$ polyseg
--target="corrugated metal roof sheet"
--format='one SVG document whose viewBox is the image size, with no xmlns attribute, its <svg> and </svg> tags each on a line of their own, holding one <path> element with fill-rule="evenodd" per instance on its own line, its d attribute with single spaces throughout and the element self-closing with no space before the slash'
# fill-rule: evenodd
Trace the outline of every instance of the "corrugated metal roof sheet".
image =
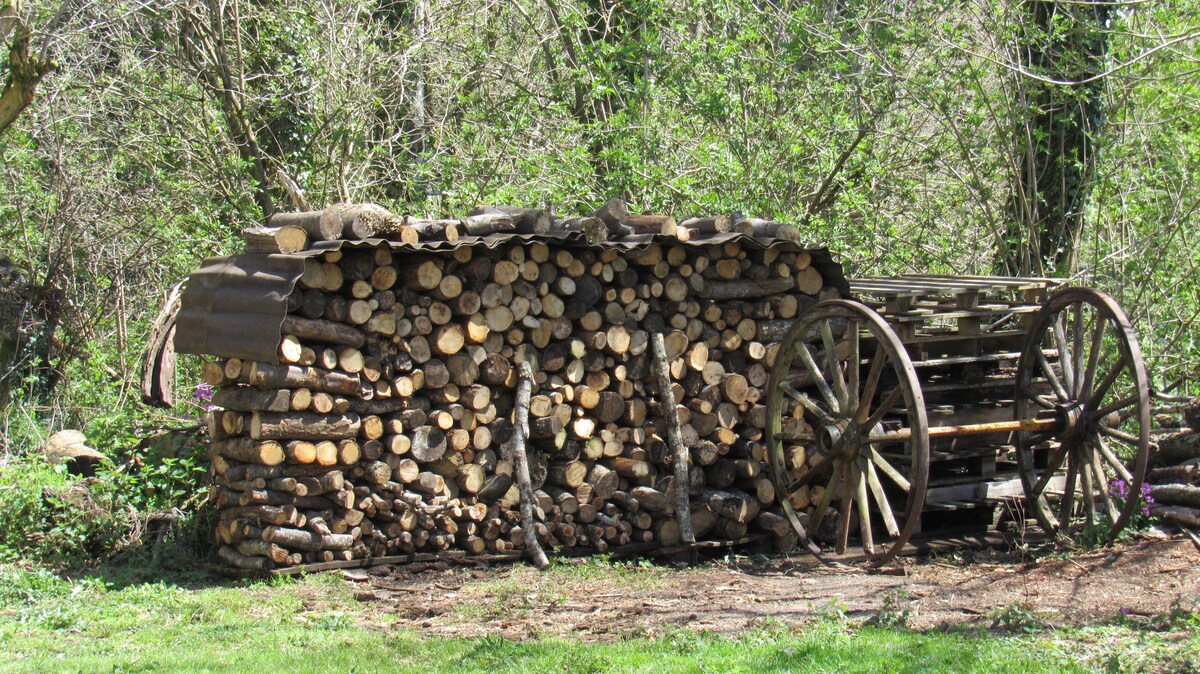
<svg viewBox="0 0 1200 674">
<path fill-rule="evenodd" d="M 539 242 L 562 247 L 636 252 L 652 244 L 701 248 L 710 248 L 731 242 L 762 250 L 773 248 L 794 252 L 803 251 L 812 254 L 812 265 L 820 271 L 828 284 L 838 288 L 843 296 L 850 297 L 850 289 L 840 264 L 834 262 L 826 247 L 806 246 L 782 239 L 757 238 L 738 233 L 717 234 L 685 242 L 668 235 L 632 235 L 593 246 L 588 244 L 581 233 L 570 233 L 564 236 L 517 234 L 495 234 L 484 237 L 464 237 L 454 242 L 432 241 L 409 244 L 382 239 L 323 241 L 293 255 L 244 254 L 207 259 L 191 276 L 183 296 L 176 329 L 175 346 L 177 352 L 239 358 L 274 363 L 278 362 L 277 349 L 287 308 L 287 299 L 303 271 L 305 259 L 343 248 L 388 247 L 398 254 L 412 253 L 447 254 L 460 247 L 497 249 L 513 243 L 528 244 Z"/>
</svg>

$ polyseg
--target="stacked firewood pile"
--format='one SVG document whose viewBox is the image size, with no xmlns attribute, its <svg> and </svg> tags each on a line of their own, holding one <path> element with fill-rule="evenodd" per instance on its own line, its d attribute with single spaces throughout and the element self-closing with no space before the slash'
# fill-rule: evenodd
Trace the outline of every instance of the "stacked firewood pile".
<svg viewBox="0 0 1200 674">
<path fill-rule="evenodd" d="M 246 233 L 251 251 L 305 254 L 304 271 L 288 300 L 276 364 L 228 358 L 207 363 L 203 379 L 214 388 L 210 418 L 220 554 L 231 566 L 251 569 L 458 549 L 474 554 L 518 551 L 526 545 L 512 445 L 518 365 L 529 363 L 533 381 L 528 406 L 528 460 L 534 499 L 534 534 L 544 547 L 602 551 L 627 544 L 675 545 L 682 535 L 662 395 L 655 378 L 650 336 L 662 334 L 680 438 L 687 451 L 690 524 L 696 539 L 735 540 L 760 531 L 782 549 L 795 545 L 795 535 L 780 512 L 765 462 L 763 389 L 780 340 L 794 316 L 819 298 L 839 295 L 803 248 L 761 238 L 793 230 L 758 221 L 731 222 L 727 216 L 694 219 L 682 226 L 666 216 L 630 216 L 620 202 L 609 202 L 590 218 L 556 220 L 537 210 L 484 208 L 459 221 L 415 221 L 370 206 L 277 217 L 270 228 Z M 385 237 L 409 244 L 498 232 L 551 233 L 429 248 L 378 244 L 303 251 L 306 237 Z M 648 229 L 680 235 L 629 248 L 568 244 L 554 232 L 581 232 L 594 243 Z M 704 238 L 736 227 L 760 239 Z"/>
<path fill-rule="evenodd" d="M 1146 476 L 1148 500 L 1152 502 L 1148 509 L 1150 513 L 1169 523 L 1194 528 L 1200 527 L 1200 397 L 1185 405 L 1182 411 L 1182 422 L 1185 427 L 1175 432 L 1160 436 L 1156 440 L 1156 448 L 1150 456 L 1151 467 Z"/>
</svg>

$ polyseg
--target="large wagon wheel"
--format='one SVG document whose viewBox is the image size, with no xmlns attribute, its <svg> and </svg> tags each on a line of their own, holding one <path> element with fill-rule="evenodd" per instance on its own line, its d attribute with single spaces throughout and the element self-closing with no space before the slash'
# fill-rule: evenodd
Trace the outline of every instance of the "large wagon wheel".
<svg viewBox="0 0 1200 674">
<path fill-rule="evenodd" d="M 833 299 L 816 305 L 797 320 L 781 342 L 768 385 L 768 445 L 773 475 L 782 508 L 798 532 L 842 555 L 854 539 L 873 565 L 882 565 L 894 558 L 919 524 L 928 477 L 929 442 L 924 401 L 914 368 L 901 342 L 881 317 L 861 303 Z M 832 516 L 837 526 L 823 526 Z M 857 536 L 851 540 L 851 530 L 857 527 Z M 812 506 L 799 513 L 797 507 Z"/>
<path fill-rule="evenodd" d="M 1150 411 L 1148 381 L 1138 342 L 1125 313 L 1109 295 L 1087 288 L 1067 288 L 1053 295 L 1036 315 L 1018 366 L 1015 413 L 1018 420 L 1053 415 L 1057 422 L 1054 432 L 1018 432 L 1017 455 L 1028 506 L 1046 532 L 1073 536 L 1088 530 L 1113 540 L 1137 510 L 1149 452 Z"/>
</svg>

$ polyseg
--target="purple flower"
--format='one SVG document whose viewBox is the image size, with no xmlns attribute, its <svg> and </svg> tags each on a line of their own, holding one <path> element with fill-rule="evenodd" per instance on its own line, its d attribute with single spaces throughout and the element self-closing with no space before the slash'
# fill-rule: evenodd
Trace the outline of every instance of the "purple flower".
<svg viewBox="0 0 1200 674">
<path fill-rule="evenodd" d="M 212 400 L 213 394 L 213 390 L 211 385 L 205 382 L 202 382 L 195 387 L 193 397 L 198 402 L 207 402 Z"/>
<path fill-rule="evenodd" d="M 1120 479 L 1115 479 L 1110 482 L 1109 490 L 1110 494 L 1118 498 L 1125 498 L 1127 495 L 1127 486 L 1125 481 Z"/>
</svg>

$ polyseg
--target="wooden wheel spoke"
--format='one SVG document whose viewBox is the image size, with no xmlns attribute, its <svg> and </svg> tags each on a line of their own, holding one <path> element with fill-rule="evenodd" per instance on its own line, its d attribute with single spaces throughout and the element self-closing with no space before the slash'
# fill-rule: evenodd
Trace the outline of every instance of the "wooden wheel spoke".
<svg viewBox="0 0 1200 674">
<path fill-rule="evenodd" d="M 854 499 L 856 492 L 858 466 L 845 462 L 842 467 L 846 474 L 843 478 L 845 482 L 844 492 L 841 503 L 842 507 L 839 516 L 838 529 L 836 543 L 836 552 L 843 555 L 847 547 Z"/>
<path fill-rule="evenodd" d="M 897 387 L 888 394 L 874 413 L 862 424 L 862 428 L 867 429 L 868 432 L 876 426 L 883 418 L 889 412 L 893 409 L 903 396 L 904 392 L 900 387 Z"/>
<path fill-rule="evenodd" d="M 829 377 L 833 384 L 834 393 L 838 402 L 838 409 L 849 411 L 850 407 L 849 397 L 846 383 L 836 351 L 836 345 L 832 333 L 831 321 L 821 321 L 819 330 L 825 354 L 825 361 L 828 369 Z"/>
<path fill-rule="evenodd" d="M 1072 394 L 1078 395 L 1078 390 L 1084 365 L 1083 337 L 1085 320 L 1084 315 L 1084 303 L 1080 302 L 1075 304 L 1074 323 L 1072 338 L 1072 351 L 1070 355 L 1073 360 L 1073 365 L 1076 376 L 1072 385 L 1069 389 Z M 1060 360 L 1063 358 L 1060 353 Z"/>
<path fill-rule="evenodd" d="M 830 481 L 827 484 L 824 492 L 813 513 L 810 530 L 815 534 L 820 528 L 841 478 L 842 466 L 842 462 L 838 461 L 834 467 Z"/>
<path fill-rule="evenodd" d="M 781 390 L 799 404 L 808 412 L 814 416 L 824 425 L 831 425 L 835 423 L 835 419 L 807 395 L 798 391 L 793 387 L 785 382 L 780 385 Z"/>
<path fill-rule="evenodd" d="M 1112 451 L 1104 440 L 1099 434 L 1093 433 L 1090 437 L 1092 443 L 1101 457 L 1108 463 L 1119 476 L 1128 483 L 1132 482 L 1132 476 L 1119 458 Z"/>
<path fill-rule="evenodd" d="M 1092 417 L 1101 419 L 1115 412 L 1119 412 L 1125 409 L 1133 406 L 1139 404 L 1139 398 L 1136 394 L 1113 402 L 1103 406 L 1092 413 Z"/>
<path fill-rule="evenodd" d="M 890 536 L 894 538 L 899 536 L 900 530 L 880 481 L 873 461 L 862 458 L 865 468 L 866 479 L 872 495 L 877 505 L 886 530 Z"/>
<path fill-rule="evenodd" d="M 1059 452 L 1053 455 L 1037 481 L 1029 492 L 1036 495 L 1041 495 L 1062 465 L 1069 454 L 1069 449 L 1064 445 L 1059 448 Z"/>
<path fill-rule="evenodd" d="M 1070 396 L 1060 380 L 1053 370 L 1052 366 L 1047 359 L 1044 353 L 1039 349 L 1036 356 L 1037 361 L 1045 376 L 1051 385 L 1059 399 L 1060 402 L 1066 402 L 1070 400 Z"/>
<path fill-rule="evenodd" d="M 801 473 L 792 479 L 788 484 L 788 488 L 786 493 L 790 494 L 795 492 L 798 488 L 809 483 L 814 475 L 820 471 L 835 456 L 831 454 L 829 455 L 819 455 L 819 459 L 808 467 Z"/>
<path fill-rule="evenodd" d="M 1030 388 L 1027 387 L 1022 389 L 1021 394 L 1027 399 L 1033 402 L 1040 407 L 1044 409 L 1054 409 L 1057 405 L 1045 397 L 1037 393 Z"/>
<path fill-rule="evenodd" d="M 841 413 L 837 398 L 815 362 L 805 343 L 801 341 L 796 344 L 796 351 L 803 365 L 808 371 L 813 380 L 814 384 L 835 415 Z"/>
<path fill-rule="evenodd" d="M 1103 347 L 1103 341 L 1107 321 L 1098 318 L 1092 336 L 1086 369 L 1084 370 L 1081 381 L 1078 386 L 1078 399 L 1085 400 L 1089 398 L 1098 366 Z"/>
<path fill-rule="evenodd" d="M 868 445 L 863 448 L 868 452 L 870 462 L 876 466 L 905 492 L 911 492 L 911 486 L 909 481 L 886 460 L 875 448 Z"/>
<path fill-rule="evenodd" d="M 1126 363 L 1123 358 L 1113 364 L 1105 375 L 1093 389 L 1087 397 L 1086 407 L 1089 409 L 1095 409 L 1100 405 L 1110 389 L 1125 368 Z M 1135 395 L 1131 400 L 1136 403 L 1137 399 Z"/>
<path fill-rule="evenodd" d="M 1067 387 L 1073 389 L 1075 378 L 1074 371 L 1069 358 L 1070 351 L 1067 347 L 1067 340 L 1065 330 L 1063 323 L 1063 316 L 1061 313 L 1056 316 L 1053 322 L 1053 332 L 1065 381 Z"/>
<path fill-rule="evenodd" d="M 875 549 L 870 521 L 870 509 L 867 494 L 867 480 L 862 470 L 856 465 L 854 472 L 857 476 L 856 493 L 855 497 L 860 529 L 860 535 L 864 552 L 869 556 L 875 555 Z"/>
<path fill-rule="evenodd" d="M 1059 518 L 1060 526 L 1068 526 L 1073 514 L 1074 506 L 1074 500 L 1078 477 L 1078 466 L 1075 461 L 1068 459 L 1067 464 L 1066 478 L 1064 486 L 1064 491 L 1060 500 L 1059 507 Z"/>
<path fill-rule="evenodd" d="M 1091 452 L 1085 447 L 1081 447 L 1079 453 L 1083 455 L 1080 465 L 1081 499 L 1082 498 L 1086 522 L 1090 524 L 1096 520 L 1095 502 L 1098 477 L 1093 475 Z"/>
<path fill-rule="evenodd" d="M 1108 516 L 1111 522 L 1116 522 L 1119 514 L 1111 495 L 1109 489 L 1111 483 L 1103 467 L 1101 459 L 1101 453 L 1098 446 L 1093 445 L 1094 450 L 1092 453 L 1092 466 L 1093 472 L 1099 481 L 1098 490 L 1101 495 L 1105 512 Z"/>
<path fill-rule="evenodd" d="M 849 398 L 844 409 L 848 411 L 857 409 L 859 401 L 860 368 L 861 364 L 860 347 L 860 333 L 858 321 L 850 321 L 847 326 L 848 355 L 847 362 L 847 385 Z"/>
<path fill-rule="evenodd" d="M 1055 435 L 1051 432 L 1030 432 L 1025 438 L 1022 445 L 1031 447 L 1052 438 Z"/>
<path fill-rule="evenodd" d="M 858 405 L 853 418 L 855 422 L 861 425 L 869 414 L 871 403 L 875 396 L 882 373 L 885 357 L 885 352 L 881 343 L 877 347 L 871 362 L 871 368 L 859 399 Z"/>
<path fill-rule="evenodd" d="M 1115 428 L 1111 428 L 1103 425 L 1098 426 L 1100 433 L 1109 437 L 1126 442 L 1135 447 L 1140 446 L 1140 439 L 1133 435 Z"/>
</svg>

